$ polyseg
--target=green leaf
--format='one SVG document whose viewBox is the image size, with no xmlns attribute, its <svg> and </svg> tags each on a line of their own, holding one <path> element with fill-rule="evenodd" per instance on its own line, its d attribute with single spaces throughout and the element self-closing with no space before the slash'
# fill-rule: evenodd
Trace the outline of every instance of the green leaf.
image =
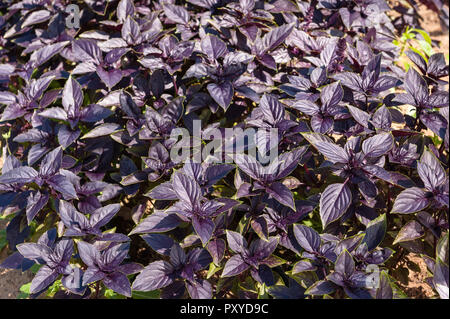
<svg viewBox="0 0 450 319">
<path fill-rule="evenodd" d="M 418 54 L 423 58 L 424 58 L 425 61 L 428 62 L 428 56 L 423 52 L 420 50 L 412 46 L 409 46 L 408 48 Z"/>
<path fill-rule="evenodd" d="M 241 234 L 245 233 L 248 229 L 251 218 L 244 215 L 239 222 L 238 227 L 237 225 L 236 231 L 240 233 Z"/>
<path fill-rule="evenodd" d="M 30 271 L 34 274 L 36 274 L 38 270 L 43 266 L 39 264 L 34 264 L 30 269 Z"/>
<path fill-rule="evenodd" d="M 447 233 L 441 237 L 438 242 L 436 248 L 436 257 L 441 260 L 444 264 L 448 265 L 449 261 L 449 233 Z"/>
<path fill-rule="evenodd" d="M 433 55 L 434 53 L 432 46 L 426 42 L 422 40 L 419 40 L 418 42 L 422 50 L 429 56 Z"/>
<path fill-rule="evenodd" d="M 415 29 L 411 29 L 411 32 L 416 32 L 420 34 L 425 39 L 419 41 L 423 41 L 431 46 L 432 45 L 432 41 L 429 35 L 426 31 L 414 28 Z"/>
<path fill-rule="evenodd" d="M 6 234 L 6 230 L 2 229 L 1 231 L 0 229 L 0 250 L 2 250 L 7 244 Z"/>
<path fill-rule="evenodd" d="M 19 290 L 20 290 L 20 292 L 24 293 L 29 295 L 30 294 L 30 290 L 31 282 L 30 282 L 28 283 L 27 283 L 21 286 Z"/>
<path fill-rule="evenodd" d="M 223 268 L 223 267 L 218 266 L 216 265 L 212 262 L 211 261 L 210 265 L 207 275 L 207 279 L 211 278 L 215 273 Z"/>
<path fill-rule="evenodd" d="M 137 291 L 133 291 L 132 294 L 132 298 L 135 299 L 159 299 L 160 297 L 160 290 L 156 290 L 152 291 L 146 292 Z"/>
<path fill-rule="evenodd" d="M 119 294 L 118 294 L 111 289 L 106 288 L 104 292 L 104 297 L 108 299 L 125 299 L 125 297 Z"/>
<path fill-rule="evenodd" d="M 17 297 L 16 299 L 27 299 L 29 296 L 30 295 L 23 292 L 20 292 Z"/>
<path fill-rule="evenodd" d="M 57 280 L 48 288 L 47 292 L 47 296 L 49 297 L 53 297 L 56 293 L 57 292 L 61 290 L 62 285 L 61 280 Z"/>
</svg>

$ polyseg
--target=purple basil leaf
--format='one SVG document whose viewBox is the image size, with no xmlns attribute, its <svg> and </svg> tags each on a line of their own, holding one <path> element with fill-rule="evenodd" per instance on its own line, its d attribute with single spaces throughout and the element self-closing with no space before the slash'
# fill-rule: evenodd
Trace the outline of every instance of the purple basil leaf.
<svg viewBox="0 0 450 319">
<path fill-rule="evenodd" d="M 332 282 L 324 280 L 322 280 L 316 282 L 308 288 L 305 292 L 306 295 L 323 295 L 332 294 L 336 289 L 336 287 Z"/>
<path fill-rule="evenodd" d="M 187 10 L 184 7 L 171 4 L 166 4 L 163 6 L 165 15 L 172 21 L 179 24 L 188 24 L 189 20 L 189 14 Z"/>
<path fill-rule="evenodd" d="M 435 190 L 440 185 L 445 182 L 446 178 L 446 174 L 444 169 L 437 159 L 434 154 L 427 150 L 425 150 L 420 160 L 417 164 L 417 171 L 425 186 L 425 188 L 431 191 Z"/>
<path fill-rule="evenodd" d="M 319 234 L 316 231 L 309 227 L 302 225 L 294 225 L 293 229 L 295 237 L 302 248 L 309 252 L 318 252 L 320 247 L 321 241 Z"/>
<path fill-rule="evenodd" d="M 362 243 L 367 245 L 368 250 L 371 251 L 377 247 L 383 240 L 386 233 L 387 227 L 386 214 L 381 215 L 368 223 L 365 233 L 365 237 L 363 239 Z"/>
<path fill-rule="evenodd" d="M 29 183 L 33 182 L 38 175 L 38 174 L 33 168 L 25 166 L 22 166 L 6 172 L 0 176 L 0 184 L 24 183 Z"/>
<path fill-rule="evenodd" d="M 29 196 L 27 202 L 26 212 L 28 223 L 29 225 L 31 222 L 39 211 L 47 204 L 49 198 L 49 194 L 42 194 L 38 191 L 36 192 L 32 192 Z"/>
<path fill-rule="evenodd" d="M 16 246 L 16 247 L 22 256 L 28 259 L 40 261 L 42 262 L 44 258 L 45 258 L 49 255 L 52 254 L 52 250 L 50 248 L 43 244 L 29 243 L 23 243 L 25 244 L 20 244 Z"/>
<path fill-rule="evenodd" d="M 393 148 L 394 144 L 394 139 L 391 133 L 381 133 L 376 135 L 365 140 L 362 144 L 362 149 L 367 157 L 380 157 L 389 152 Z"/>
<path fill-rule="evenodd" d="M 171 266 L 171 264 L 165 261 L 156 261 L 151 263 L 142 270 L 138 275 L 133 282 L 132 286 L 132 290 L 139 291 L 151 291 L 165 287 L 171 284 L 174 281 L 170 275 L 176 270 Z"/>
<path fill-rule="evenodd" d="M 247 248 L 247 243 L 244 237 L 239 233 L 233 231 L 227 230 L 226 233 L 228 245 L 230 249 L 236 253 L 239 253 L 243 254 L 246 252 Z"/>
<path fill-rule="evenodd" d="M 250 244 L 249 251 L 253 257 L 257 258 L 259 262 L 263 261 L 267 258 L 274 252 L 277 247 L 279 241 L 277 237 L 273 236 L 275 237 L 270 237 L 267 241 L 262 239 L 257 239 L 255 240 Z"/>
<path fill-rule="evenodd" d="M 81 87 L 77 81 L 71 77 L 66 81 L 62 94 L 62 104 L 67 114 L 68 118 L 74 118 L 79 116 L 79 110 L 83 102 L 83 95 Z"/>
<path fill-rule="evenodd" d="M 109 71 L 105 70 L 102 66 L 97 66 L 96 71 L 97 74 L 101 80 L 108 88 L 110 90 L 118 83 L 120 82 L 123 76 L 123 72 L 119 69 L 113 69 Z"/>
<path fill-rule="evenodd" d="M 77 194 L 73 185 L 64 175 L 58 174 L 53 176 L 46 180 L 47 184 L 53 188 L 57 191 L 61 193 L 66 200 L 74 199 L 78 199 L 78 198 Z"/>
<path fill-rule="evenodd" d="M 211 299 L 213 295 L 212 292 L 212 288 L 211 284 L 207 281 L 203 279 L 197 279 L 193 281 L 186 281 L 186 287 L 189 294 L 192 299 Z"/>
<path fill-rule="evenodd" d="M 105 123 L 96 127 L 89 132 L 82 136 L 81 139 L 94 138 L 105 136 L 109 135 L 121 129 L 121 126 L 115 123 Z"/>
<path fill-rule="evenodd" d="M 333 126 L 334 122 L 334 121 L 332 117 L 324 117 L 320 115 L 314 115 L 311 119 L 311 128 L 312 126 L 314 132 L 322 134 L 324 134 L 328 133 Z"/>
<path fill-rule="evenodd" d="M 355 270 L 355 263 L 351 254 L 346 250 L 344 250 L 339 256 L 336 261 L 335 266 L 335 271 L 341 274 L 347 278 L 348 278 L 352 275 Z"/>
<path fill-rule="evenodd" d="M 135 11 L 135 9 L 133 1 L 129 0 L 121 0 L 117 6 L 116 13 L 117 17 L 120 22 L 124 22 L 127 16 L 133 16 Z"/>
<path fill-rule="evenodd" d="M 112 273 L 107 275 L 103 280 L 103 282 L 107 288 L 111 289 L 116 292 L 122 295 L 124 295 L 128 297 L 131 297 L 131 290 L 130 283 L 126 275 L 120 272 L 114 272 Z"/>
<path fill-rule="evenodd" d="M 320 111 L 320 110 L 319 106 L 315 103 L 308 100 L 297 100 L 299 101 L 295 101 L 295 103 L 290 107 L 294 108 L 307 115 L 313 116 L 318 114 Z"/>
<path fill-rule="evenodd" d="M 232 100 L 234 93 L 233 85 L 230 82 L 226 81 L 219 84 L 213 83 L 211 83 L 207 85 L 207 89 L 211 96 L 214 100 L 216 102 L 226 111 L 228 108 Z"/>
<path fill-rule="evenodd" d="M 304 133 L 303 136 L 316 148 L 325 156 L 327 160 L 331 161 L 333 163 L 341 163 L 346 164 L 350 159 L 349 155 L 345 151 L 343 148 L 337 145 L 330 139 L 324 135 L 311 133 Z"/>
<path fill-rule="evenodd" d="M 139 44 L 142 40 L 142 38 L 139 25 L 134 19 L 129 16 L 126 17 L 124 24 L 123 22 L 121 33 L 123 39 L 130 45 L 135 45 Z"/>
<path fill-rule="evenodd" d="M 286 40 L 286 39 L 292 31 L 295 25 L 291 24 L 287 24 L 271 29 L 267 34 L 266 33 L 262 39 L 262 51 L 257 55 L 263 55 L 260 53 L 265 53 L 276 48 L 277 47 Z"/>
<path fill-rule="evenodd" d="M 31 283 L 30 290 L 31 294 L 39 292 L 45 289 L 52 284 L 58 278 L 59 274 L 57 271 L 45 265 L 38 270 Z"/>
<path fill-rule="evenodd" d="M 166 235 L 162 234 L 147 234 L 141 236 L 152 249 L 161 254 L 169 256 L 170 255 L 170 251 L 174 244 L 174 243 L 173 239 Z"/>
<path fill-rule="evenodd" d="M 81 133 L 81 131 L 76 129 L 77 130 L 72 130 L 66 126 L 65 125 L 61 125 L 59 130 L 58 131 L 58 141 L 60 145 L 64 150 L 77 140 Z"/>
<path fill-rule="evenodd" d="M 212 257 L 213 258 L 213 262 L 217 265 L 219 265 L 223 258 L 225 254 L 226 244 L 224 240 L 222 239 L 216 239 L 209 241 L 206 247 L 206 248 Z"/>
<path fill-rule="evenodd" d="M 345 213 L 347 209 L 350 205 L 352 200 L 352 196 L 351 192 L 349 188 L 346 184 L 330 184 L 324 191 L 321 196 L 320 201 L 320 215 L 323 227 L 325 227 L 332 222 L 338 219 Z"/>
<path fill-rule="evenodd" d="M 59 215 L 62 221 L 66 227 L 71 228 L 73 224 L 74 226 L 82 228 L 80 229 L 85 229 L 89 228 L 89 222 L 86 216 L 85 216 L 76 210 L 74 206 L 70 203 L 66 201 L 60 199 L 59 204 Z"/>
<path fill-rule="evenodd" d="M 441 298 L 442 299 L 448 299 L 449 297 L 449 269 L 448 265 L 444 264 L 440 259 L 438 259 L 435 267 L 433 279 L 433 283 Z"/>
<path fill-rule="evenodd" d="M 219 57 L 223 57 L 227 52 L 227 48 L 226 44 L 222 40 L 217 37 L 213 35 L 208 35 L 202 39 L 201 44 L 201 48 L 203 53 L 207 55 L 210 60 L 215 60 L 219 58 Z"/>
<path fill-rule="evenodd" d="M 264 94 L 260 101 L 260 107 L 264 115 L 266 120 L 270 123 L 275 124 L 279 123 L 284 117 L 284 108 L 275 96 L 268 94 Z"/>
<path fill-rule="evenodd" d="M 231 277 L 239 275 L 250 267 L 249 265 L 245 263 L 241 256 L 242 255 L 235 255 L 226 261 L 221 277 Z"/>
<path fill-rule="evenodd" d="M 30 58 L 30 62 L 34 62 L 36 66 L 39 66 L 46 62 L 61 51 L 66 45 L 70 43 L 70 41 L 65 41 L 57 43 L 43 46 L 41 49 L 34 51 Z"/>
<path fill-rule="evenodd" d="M 268 226 L 266 218 L 265 218 L 262 216 L 256 218 L 251 220 L 251 226 L 253 230 L 257 233 L 260 238 L 264 240 L 268 240 L 269 234 Z"/>
<path fill-rule="evenodd" d="M 59 172 L 60 169 L 62 164 L 62 154 L 63 152 L 61 147 L 58 147 L 46 155 L 44 159 L 42 160 L 39 174 L 43 177 L 49 177 L 54 175 Z"/>
<path fill-rule="evenodd" d="M 355 121 L 361 125 L 366 128 L 369 128 L 369 125 L 370 115 L 366 112 L 358 108 L 351 105 L 348 105 L 347 107 L 350 113 L 355 120 Z"/>
<path fill-rule="evenodd" d="M 447 119 L 446 119 L 440 114 L 436 112 L 427 113 L 429 112 L 425 113 L 421 113 L 419 117 L 422 123 L 424 124 L 432 131 L 441 138 L 445 140 L 445 135 L 448 130 L 448 124 Z"/>
<path fill-rule="evenodd" d="M 416 221 L 412 220 L 407 223 L 401 228 L 396 237 L 393 243 L 394 244 L 401 243 L 399 242 L 411 241 L 419 238 L 423 236 L 425 233 L 421 224 Z"/>
<path fill-rule="evenodd" d="M 177 196 L 180 200 L 190 204 L 192 206 L 196 205 L 202 197 L 202 193 L 200 188 L 198 184 L 193 180 L 187 177 L 187 175 L 178 172 L 174 175 L 172 183 L 173 189 Z"/>
<path fill-rule="evenodd" d="M 322 108 L 325 110 L 329 109 L 328 108 L 336 106 L 342 99 L 344 95 L 344 92 L 341 85 L 340 86 L 339 82 L 335 82 L 322 88 L 321 95 L 320 93 L 320 98 L 322 102 Z"/>
<path fill-rule="evenodd" d="M 211 237 L 215 228 L 215 225 L 213 221 L 209 219 L 201 217 L 194 216 L 192 220 L 192 224 L 194 229 L 196 233 L 200 238 L 204 246 L 207 244 Z"/>
<path fill-rule="evenodd" d="M 172 213 L 168 213 L 161 211 L 156 211 L 150 215 L 143 220 L 131 231 L 129 235 L 135 234 L 148 233 L 166 232 L 175 228 L 180 224 L 181 220 L 176 214 Z"/>
<path fill-rule="evenodd" d="M 73 48 L 74 55 L 84 62 L 92 62 L 96 65 L 98 65 L 103 61 L 102 53 L 96 42 L 92 40 L 88 39 L 81 39 L 73 42 L 72 46 Z"/>
<path fill-rule="evenodd" d="M 163 182 L 154 188 L 149 192 L 144 195 L 153 199 L 162 200 L 174 200 L 178 199 L 177 195 L 174 191 L 171 182 Z"/>
<path fill-rule="evenodd" d="M 427 69 L 427 65 L 426 61 L 422 58 L 422 56 L 415 52 L 411 50 L 409 50 L 404 53 L 411 59 L 411 61 L 415 63 L 422 73 L 426 73 Z"/>
<path fill-rule="evenodd" d="M 120 209 L 120 204 L 111 204 L 106 206 L 105 206 L 98 209 L 91 213 L 91 215 L 89 221 L 92 228 L 98 228 L 103 226 L 107 224 L 115 215 Z"/>
<path fill-rule="evenodd" d="M 295 274 L 308 271 L 313 271 L 317 270 L 317 267 L 313 264 L 310 262 L 305 260 L 301 260 L 294 265 L 292 269 L 292 273 Z"/>
<path fill-rule="evenodd" d="M 270 185 L 270 186 L 265 188 L 268 194 L 269 194 L 275 199 L 282 204 L 287 206 L 291 208 L 295 211 L 295 205 L 292 193 L 291 192 L 285 185 L 280 182 L 275 182 Z"/>
<path fill-rule="evenodd" d="M 394 203 L 392 210 L 393 213 L 407 214 L 416 212 L 421 210 L 425 208 L 429 205 L 430 201 L 425 191 L 417 187 L 413 187 L 405 190 L 400 193 L 397 197 Z"/>
</svg>

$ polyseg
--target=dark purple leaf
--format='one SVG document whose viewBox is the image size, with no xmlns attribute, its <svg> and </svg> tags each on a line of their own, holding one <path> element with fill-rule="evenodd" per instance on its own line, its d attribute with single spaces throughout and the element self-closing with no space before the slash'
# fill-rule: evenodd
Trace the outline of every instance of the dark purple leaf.
<svg viewBox="0 0 450 319">
<path fill-rule="evenodd" d="M 201 217 L 194 216 L 192 220 L 192 224 L 194 229 L 196 233 L 200 238 L 204 246 L 207 244 L 211 237 L 215 228 L 215 225 L 213 221 L 209 219 Z"/>
<path fill-rule="evenodd" d="M 3 184 L 24 183 L 28 183 L 33 182 L 38 175 L 38 174 L 33 168 L 25 166 L 22 166 L 9 171 L 5 173 L 0 176 L 0 183 Z"/>
<path fill-rule="evenodd" d="M 391 133 L 381 133 L 376 135 L 365 140 L 362 144 L 362 149 L 367 157 L 379 157 L 389 152 L 393 147 L 394 143 L 394 139 Z"/>
<path fill-rule="evenodd" d="M 295 237 L 302 248 L 309 252 L 318 252 L 320 247 L 321 241 L 319 234 L 316 231 L 309 227 L 302 225 L 294 225 L 293 229 Z"/>
<path fill-rule="evenodd" d="M 209 93 L 214 100 L 216 102 L 226 111 L 228 108 L 232 100 L 234 94 L 234 90 L 232 85 L 230 82 L 226 81 L 224 82 L 219 84 L 213 83 L 211 83 L 207 85 L 207 89 Z"/>
<path fill-rule="evenodd" d="M 164 261 L 157 261 L 151 263 L 142 270 L 138 275 L 133 282 L 132 286 L 132 290 L 137 291 L 151 291 L 165 287 L 171 284 L 173 280 L 170 275 L 173 273 L 174 269 L 168 262 Z"/>
<path fill-rule="evenodd" d="M 416 212 L 421 210 L 425 208 L 429 205 L 430 201 L 427 196 L 426 192 L 421 189 L 416 187 L 412 187 L 405 190 L 400 193 L 397 197 L 394 203 L 392 210 L 393 213 L 407 214 Z"/>
<path fill-rule="evenodd" d="M 446 178 L 446 173 L 439 161 L 429 150 L 425 150 L 420 160 L 417 164 L 417 171 L 425 186 L 425 188 L 431 191 L 435 190 L 438 186 L 445 182 Z"/>
<path fill-rule="evenodd" d="M 384 238 L 386 233 L 387 227 L 386 214 L 381 215 L 368 223 L 365 233 L 365 237 L 363 239 L 362 243 L 367 245 L 368 250 L 371 251 L 377 247 L 382 242 Z"/>
<path fill-rule="evenodd" d="M 213 35 L 208 35 L 202 39 L 201 44 L 201 48 L 203 53 L 207 55 L 209 59 L 214 60 L 224 56 L 227 52 L 227 48 L 226 44 L 222 40 L 217 37 Z"/>
<path fill-rule="evenodd" d="M 250 267 L 249 265 L 245 263 L 241 256 L 242 255 L 235 255 L 228 259 L 227 261 L 222 272 L 221 277 L 231 277 L 239 275 Z"/>
<path fill-rule="evenodd" d="M 295 206 L 293 196 L 290 190 L 285 185 L 280 182 L 275 182 L 270 185 L 270 186 L 266 188 L 267 193 L 269 194 L 275 199 L 282 204 L 287 206 L 295 210 Z"/>
<path fill-rule="evenodd" d="M 168 213 L 161 211 L 156 211 L 150 215 L 143 220 L 130 232 L 130 235 L 135 234 L 148 233 L 152 233 L 165 232 L 173 229 L 177 227 L 181 221 L 177 215 L 173 213 Z"/>
<path fill-rule="evenodd" d="M 339 184 L 332 184 L 327 187 L 322 194 L 320 200 L 320 215 L 323 227 L 325 227 L 332 222 L 338 219 L 344 214 L 351 203 L 352 199 L 352 195 L 350 189 L 346 184 Z"/>
<path fill-rule="evenodd" d="M 396 237 L 393 243 L 394 244 L 406 241 L 411 241 L 421 237 L 425 234 L 422 226 L 417 222 L 413 220 L 407 223 L 401 228 Z"/>
<path fill-rule="evenodd" d="M 49 194 L 41 194 L 38 190 L 37 192 L 31 193 L 28 198 L 27 203 L 26 212 L 28 223 L 29 225 L 31 222 L 39 211 L 47 204 L 49 198 Z"/>
<path fill-rule="evenodd" d="M 163 6 L 165 15 L 172 21 L 176 23 L 183 24 L 187 24 L 189 21 L 189 14 L 187 10 L 184 7 L 171 4 L 166 4 Z"/>
</svg>

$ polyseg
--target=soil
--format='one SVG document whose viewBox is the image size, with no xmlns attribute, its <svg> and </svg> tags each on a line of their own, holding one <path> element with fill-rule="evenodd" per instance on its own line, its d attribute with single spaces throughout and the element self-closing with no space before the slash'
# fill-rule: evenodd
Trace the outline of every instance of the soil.
<svg viewBox="0 0 450 319">
<path fill-rule="evenodd" d="M 413 271 L 410 267 L 408 277 L 409 281 L 407 286 L 402 286 L 402 290 L 405 292 L 408 297 L 416 299 L 427 299 L 432 298 L 436 296 L 436 294 L 430 286 L 425 281 L 426 278 L 430 276 L 428 273 L 426 264 L 420 256 L 416 254 L 410 254 L 405 257 L 409 260 L 419 266 L 420 271 Z"/>
<path fill-rule="evenodd" d="M 424 280 L 429 276 L 426 265 L 420 256 L 413 254 L 409 254 L 406 258 L 419 266 L 420 271 L 409 270 L 409 282 L 407 286 L 402 287 L 402 290 L 411 298 L 421 299 L 426 298 L 432 298 L 436 295 L 430 286 Z M 0 269 L 0 299 L 16 299 L 20 292 L 20 287 L 25 284 L 31 281 L 33 274 L 29 271 L 22 273 L 20 270 Z M 437 52 L 449 53 L 449 38 L 448 33 L 443 33 L 437 14 L 421 5 L 420 12 L 423 19 L 421 24 L 423 29 L 429 33 L 432 39 L 440 43 L 433 49 Z M 0 253 L 0 264 L 10 253 L 6 246 Z M 0 220 L 0 230 L 5 229 L 7 223 Z M 149 256 L 140 256 L 145 260 Z M 135 248 L 139 251 L 139 246 Z"/>
<path fill-rule="evenodd" d="M 420 271 L 415 271 L 409 268 L 409 279 L 408 286 L 402 287 L 404 292 L 410 297 L 418 299 L 431 298 L 435 297 L 437 295 L 430 286 L 426 283 L 425 279 L 429 276 L 426 264 L 420 256 L 410 253 L 406 258 L 419 266 Z M 432 40 L 437 41 L 439 44 L 433 48 L 435 52 L 441 52 L 448 55 L 449 53 L 449 36 L 448 32 L 443 32 L 438 16 L 436 13 L 422 5 L 420 8 L 420 13 L 423 20 L 421 23 L 422 28 L 429 33 Z"/>
<path fill-rule="evenodd" d="M 23 273 L 19 270 L 6 269 L 0 268 L 0 299 L 16 299 L 20 292 L 20 287 L 25 284 L 31 281 L 33 277 L 32 271 L 27 271 Z M 0 264 L 10 253 L 6 247 L 0 253 Z M 0 221 L 0 229 L 5 229 L 7 223 L 4 221 Z"/>
<path fill-rule="evenodd" d="M 433 48 L 435 52 L 441 52 L 445 54 L 449 54 L 449 36 L 448 32 L 443 32 L 442 28 L 440 24 L 439 17 L 436 13 L 422 5 L 420 8 L 420 14 L 423 19 L 421 23 L 422 28 L 429 33 L 432 40 L 439 42 L 439 44 Z"/>
</svg>

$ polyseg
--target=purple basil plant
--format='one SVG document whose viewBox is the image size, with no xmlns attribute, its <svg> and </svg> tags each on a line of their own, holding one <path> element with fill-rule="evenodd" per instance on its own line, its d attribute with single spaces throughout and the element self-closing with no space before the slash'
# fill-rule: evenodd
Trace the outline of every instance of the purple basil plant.
<svg viewBox="0 0 450 319">
<path fill-rule="evenodd" d="M 397 299 L 407 297 L 408 271 L 419 268 L 409 255 L 419 256 L 428 269 L 424 284 L 430 286 L 433 296 L 448 300 L 449 184 L 449 133 L 448 62 L 445 55 L 409 45 L 396 45 L 404 32 L 415 32 L 418 40 L 425 39 L 415 1 L 396 3 L 383 0 L 334 1 L 312 0 L 180 0 L 44 1 L 11 0 L 0 3 L 0 128 L 1 134 L 0 217 L 6 221 L 6 257 L 0 267 L 34 271 L 28 297 L 49 296 L 56 298 L 151 298 Z M 437 0 L 420 2 L 439 15 L 443 29 L 448 27 L 448 6 Z M 65 10 L 74 3 L 79 13 Z M 268 163 L 261 160 L 274 152 Z M 238 135 L 226 136 L 230 130 Z"/>
</svg>

